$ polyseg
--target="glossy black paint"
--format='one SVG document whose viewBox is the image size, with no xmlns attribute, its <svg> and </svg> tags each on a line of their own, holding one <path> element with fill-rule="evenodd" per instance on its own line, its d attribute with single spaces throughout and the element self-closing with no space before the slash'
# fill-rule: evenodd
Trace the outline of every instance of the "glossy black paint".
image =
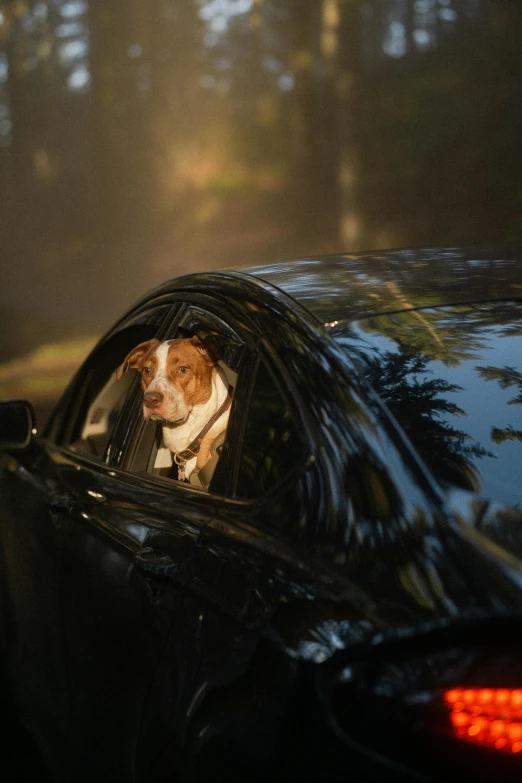
<svg viewBox="0 0 522 783">
<path fill-rule="evenodd" d="M 413 308 L 476 301 L 520 298 L 520 248 L 516 246 L 501 247 L 473 245 L 469 247 L 413 248 L 384 251 L 361 252 L 339 256 L 325 256 L 259 267 L 244 267 L 243 271 L 254 275 L 289 294 L 306 307 L 323 323 L 331 320 L 352 321 L 364 316 Z"/>
<path fill-rule="evenodd" d="M 259 780 L 275 768 L 305 778 L 328 780 L 361 764 L 355 745 L 340 748 L 313 684 L 317 674 L 341 652 L 379 646 L 430 630 L 459 628 L 459 622 L 501 617 L 518 627 L 522 593 L 522 565 L 505 539 L 485 536 L 484 519 L 498 513 L 494 505 L 470 492 L 442 490 L 361 373 L 358 364 L 330 336 L 331 323 L 422 306 L 491 299 L 522 300 L 522 257 L 519 250 L 470 249 L 408 250 L 295 261 L 272 266 L 186 276 L 165 284 L 137 303 L 102 341 L 99 352 L 130 317 L 153 305 L 162 307 L 157 334 L 168 336 L 187 303 L 210 311 L 237 330 L 252 358 L 244 366 L 247 379 L 260 355 L 273 367 L 289 395 L 300 424 L 302 451 L 285 480 L 254 500 L 235 494 L 235 453 L 250 392 L 249 384 L 238 382 L 227 442 L 211 493 L 127 469 L 139 427 L 138 408 L 132 398 L 120 414 L 105 461 L 78 454 L 60 444 L 77 391 L 74 380 L 43 435 L 34 438 L 25 450 L 7 450 L 2 456 L 1 497 L 2 617 L 10 678 L 21 720 L 37 741 L 57 781 L 214 780 L 240 775 Z"/>
</svg>

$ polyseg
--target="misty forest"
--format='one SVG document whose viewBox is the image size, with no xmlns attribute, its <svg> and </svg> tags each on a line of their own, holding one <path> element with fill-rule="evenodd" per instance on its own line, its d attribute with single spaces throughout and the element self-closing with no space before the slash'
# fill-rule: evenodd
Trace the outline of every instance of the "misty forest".
<svg viewBox="0 0 522 783">
<path fill-rule="evenodd" d="M 510 0 L 144 0 L 0 0 L 0 248 L 2 260 L 0 360 L 8 359 L 44 341 L 102 331 L 141 294 L 167 278 L 189 271 L 264 262 L 295 256 L 362 249 L 517 241 L 522 236 L 522 5 Z"/>
</svg>

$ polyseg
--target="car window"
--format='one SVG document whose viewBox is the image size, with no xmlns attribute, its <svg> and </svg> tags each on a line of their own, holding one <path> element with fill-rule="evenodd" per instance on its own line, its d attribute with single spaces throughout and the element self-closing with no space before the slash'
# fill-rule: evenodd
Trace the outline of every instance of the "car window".
<svg viewBox="0 0 522 783">
<path fill-rule="evenodd" d="M 227 445 L 228 427 L 216 434 L 212 428 L 208 431 L 211 438 L 205 437 L 198 452 L 196 465 L 192 466 L 190 462 L 183 464 L 183 450 L 173 451 L 168 442 L 168 435 L 177 428 L 163 421 L 144 421 L 142 399 L 140 395 L 140 403 L 136 408 L 137 420 L 134 444 L 128 453 L 124 466 L 128 470 L 172 481 L 189 484 L 193 488 L 208 490 L 223 452 Z M 201 308 L 189 307 L 165 339 L 190 339 L 198 338 L 204 348 L 214 360 L 221 391 L 227 390 L 231 401 L 229 405 L 229 417 L 232 411 L 244 347 L 240 338 L 223 320 Z M 195 434 L 196 439 L 213 418 L 211 414 L 208 420 L 202 421 Z"/>
<path fill-rule="evenodd" d="M 361 320 L 353 324 L 340 324 L 331 330 L 332 335 L 360 365 L 363 373 L 396 419 L 435 478 L 443 487 L 457 487 L 481 493 L 490 498 L 517 507 L 521 505 L 520 461 L 522 445 L 522 305 L 517 302 L 494 301 L 422 309 L 389 314 Z"/>
<path fill-rule="evenodd" d="M 304 446 L 295 412 L 295 407 L 264 360 L 260 360 L 258 366 L 250 400 L 242 444 L 236 491 L 238 497 L 248 499 L 260 497 L 280 484 L 306 456 L 307 452 Z"/>
<path fill-rule="evenodd" d="M 169 308 L 162 306 L 143 311 L 97 346 L 85 362 L 67 393 L 66 411 L 52 425 L 50 434 L 60 445 L 102 460 L 107 458 L 110 439 L 123 407 L 135 391 L 138 380 L 132 373 L 117 380 L 115 373 L 129 351 L 138 344 L 156 336 Z"/>
</svg>

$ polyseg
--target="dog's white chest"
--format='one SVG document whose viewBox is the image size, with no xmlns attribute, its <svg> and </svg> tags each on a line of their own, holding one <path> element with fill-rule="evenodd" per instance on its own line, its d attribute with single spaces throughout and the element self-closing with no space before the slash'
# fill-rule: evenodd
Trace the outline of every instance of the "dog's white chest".
<svg viewBox="0 0 522 783">
<path fill-rule="evenodd" d="M 178 458 L 177 454 L 184 451 L 197 436 L 204 423 L 201 427 L 199 422 L 195 425 L 192 421 L 190 426 L 184 425 L 175 428 L 163 427 L 163 439 L 166 446 L 172 454 L 172 460 L 176 466 L 178 471 L 178 479 L 183 480 L 189 477 L 196 465 L 197 455 L 183 462 L 182 458 Z"/>
</svg>

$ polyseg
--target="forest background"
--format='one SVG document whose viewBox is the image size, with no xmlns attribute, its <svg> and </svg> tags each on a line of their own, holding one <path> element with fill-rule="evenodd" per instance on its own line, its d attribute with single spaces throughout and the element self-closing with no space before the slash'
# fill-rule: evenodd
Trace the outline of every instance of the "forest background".
<svg viewBox="0 0 522 783">
<path fill-rule="evenodd" d="M 517 0 L 0 0 L 0 363 L 0 396 L 22 396 L 50 406 L 92 344 L 135 299 L 163 280 L 188 272 L 279 260 L 297 256 L 378 248 L 520 242 L 522 235 L 522 4 Z"/>
</svg>

